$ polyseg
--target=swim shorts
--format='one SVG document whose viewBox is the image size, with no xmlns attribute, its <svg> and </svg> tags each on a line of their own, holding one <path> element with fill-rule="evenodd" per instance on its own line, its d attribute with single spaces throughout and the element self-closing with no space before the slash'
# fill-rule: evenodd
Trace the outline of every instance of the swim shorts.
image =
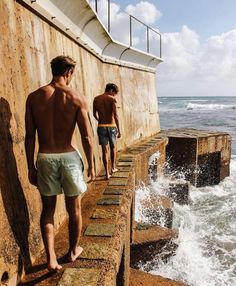
<svg viewBox="0 0 236 286">
<path fill-rule="evenodd" d="M 117 134 L 117 128 L 113 126 L 98 126 L 97 131 L 97 132 L 99 139 L 99 144 L 102 145 L 107 145 L 109 143 L 111 147 L 115 147 L 114 146 L 116 142 Z"/>
<path fill-rule="evenodd" d="M 87 190 L 87 186 L 84 180 L 83 175 L 83 170 L 84 168 L 82 159 L 78 151 L 71 151 L 73 152 L 46 154 L 48 153 L 38 153 L 36 165 L 37 167 L 37 172 L 38 188 L 41 194 L 45 196 L 50 196 L 62 194 L 64 192 L 65 196 L 71 197 L 79 195 L 83 193 Z"/>
</svg>

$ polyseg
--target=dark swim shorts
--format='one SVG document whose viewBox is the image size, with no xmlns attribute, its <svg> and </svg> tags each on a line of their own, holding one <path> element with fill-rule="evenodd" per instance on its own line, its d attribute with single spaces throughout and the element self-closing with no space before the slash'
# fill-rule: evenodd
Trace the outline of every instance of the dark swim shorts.
<svg viewBox="0 0 236 286">
<path fill-rule="evenodd" d="M 112 127 L 98 126 L 97 132 L 99 139 L 99 144 L 102 145 L 107 145 L 109 143 L 111 147 L 115 147 L 114 146 L 116 142 L 117 134 L 117 129 L 116 127 Z"/>
</svg>

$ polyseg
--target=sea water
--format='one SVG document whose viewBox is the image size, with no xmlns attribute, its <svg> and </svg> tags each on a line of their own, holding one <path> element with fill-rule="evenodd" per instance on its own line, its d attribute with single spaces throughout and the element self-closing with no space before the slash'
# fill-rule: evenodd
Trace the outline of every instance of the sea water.
<svg viewBox="0 0 236 286">
<path fill-rule="evenodd" d="M 161 257 L 157 257 L 150 263 L 140 267 L 145 270 L 147 269 L 152 273 L 173 279 L 182 281 L 191 286 L 236 286 L 236 120 L 236 97 L 164 97 L 159 99 L 159 108 L 161 125 L 161 129 L 174 128 L 182 128 L 184 127 L 227 132 L 232 136 L 232 155 L 230 167 L 230 176 L 226 178 L 218 185 L 199 188 L 192 186 L 190 188 L 190 196 L 191 204 L 187 205 L 182 205 L 174 204 L 174 217 L 173 226 L 178 232 L 178 237 L 176 240 L 178 247 L 175 254 L 167 261 L 162 261 Z M 156 181 L 151 183 L 149 187 L 143 186 L 136 191 L 136 220 L 149 222 L 142 210 L 142 200 L 146 200 L 152 193 L 164 194 L 168 186 L 169 182 L 167 178 L 163 177 L 159 177 Z"/>
</svg>

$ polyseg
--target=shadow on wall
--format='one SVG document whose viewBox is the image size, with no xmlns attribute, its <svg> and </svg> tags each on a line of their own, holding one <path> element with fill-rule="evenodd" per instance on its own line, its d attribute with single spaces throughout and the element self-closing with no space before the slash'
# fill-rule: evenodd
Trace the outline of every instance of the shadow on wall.
<svg viewBox="0 0 236 286">
<path fill-rule="evenodd" d="M 16 242 L 20 249 L 18 260 L 18 270 L 19 276 L 22 274 L 23 266 L 26 271 L 32 265 L 29 252 L 28 233 L 29 235 L 29 215 L 24 194 L 18 175 L 15 156 L 13 150 L 13 143 L 10 131 L 10 122 L 12 115 L 9 104 L 6 99 L 1 97 L 0 100 L 0 171 L 0 187 L 3 204 L 4 209 L 10 226 Z M 17 252 L 10 247 L 9 249 L 0 249 L 0 256 L 3 257 L 6 263 L 12 263 L 15 257 Z"/>
</svg>

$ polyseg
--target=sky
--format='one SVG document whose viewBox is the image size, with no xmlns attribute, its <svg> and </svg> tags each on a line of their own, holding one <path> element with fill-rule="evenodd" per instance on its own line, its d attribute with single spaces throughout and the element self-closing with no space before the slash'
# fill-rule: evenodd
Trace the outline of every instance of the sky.
<svg viewBox="0 0 236 286">
<path fill-rule="evenodd" d="M 157 88 L 158 96 L 236 96 L 236 0 L 150 0 L 145 1 L 133 0 L 113 0 L 111 6 L 111 31 L 113 38 L 125 43 L 129 43 L 129 29 L 127 13 L 136 17 L 146 24 L 159 31 L 162 35 L 162 57 L 164 62 L 158 65 L 157 70 Z M 133 26 L 134 33 L 133 38 L 133 45 L 138 48 L 146 49 L 146 39 L 145 28 L 138 24 L 134 23 Z M 150 50 L 154 54 L 154 48 L 159 46 L 157 37 L 154 33 L 149 35 L 151 39 Z M 100 0 L 99 8 L 106 7 L 106 0 Z M 106 23 L 106 18 L 104 13 L 100 16 Z M 155 52 L 159 53 L 158 48 Z"/>
</svg>

